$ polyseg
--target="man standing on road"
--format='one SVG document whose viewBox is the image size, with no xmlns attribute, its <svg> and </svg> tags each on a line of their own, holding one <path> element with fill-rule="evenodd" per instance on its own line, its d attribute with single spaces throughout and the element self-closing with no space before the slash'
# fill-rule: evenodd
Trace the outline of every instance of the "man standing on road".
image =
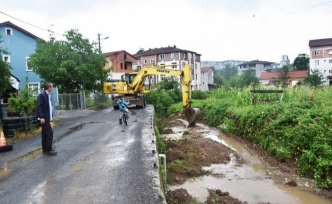
<svg viewBox="0 0 332 204">
<path fill-rule="evenodd" d="M 40 120 L 40 122 L 42 129 L 42 135 L 41 133 L 42 139 L 42 144 L 43 154 L 54 156 L 56 156 L 57 152 L 52 149 L 53 135 L 53 131 L 50 123 L 52 120 L 52 109 L 53 109 L 51 101 L 51 92 L 53 88 L 53 87 L 52 83 L 48 82 L 47 82 L 44 87 L 44 91 L 38 95 L 37 102 L 37 116 Z"/>
</svg>

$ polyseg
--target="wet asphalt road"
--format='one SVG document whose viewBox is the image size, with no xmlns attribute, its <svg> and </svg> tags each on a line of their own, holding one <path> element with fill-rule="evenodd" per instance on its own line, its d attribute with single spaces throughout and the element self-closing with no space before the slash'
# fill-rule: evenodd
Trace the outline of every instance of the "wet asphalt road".
<svg viewBox="0 0 332 204">
<path fill-rule="evenodd" d="M 40 136 L 15 143 L 12 151 L 0 154 L 0 204 L 31 204 L 65 204 L 96 203 L 101 204 L 105 203 L 112 204 L 151 204 L 166 203 L 160 187 L 160 180 L 158 170 L 153 164 L 158 164 L 158 155 L 153 153 L 156 149 L 155 138 L 152 124 L 154 111 L 152 106 L 148 106 L 144 109 L 130 109 L 129 126 L 118 125 L 119 112 L 109 108 L 97 111 L 87 110 L 62 113 L 56 121 L 57 127 L 54 128 L 54 146 L 58 152 L 58 156 L 47 156 L 42 154 Z"/>
</svg>

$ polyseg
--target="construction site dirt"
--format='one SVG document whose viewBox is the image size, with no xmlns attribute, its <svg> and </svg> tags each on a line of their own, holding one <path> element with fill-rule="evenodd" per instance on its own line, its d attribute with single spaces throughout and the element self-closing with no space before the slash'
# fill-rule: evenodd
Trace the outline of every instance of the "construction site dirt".
<svg viewBox="0 0 332 204">
<path fill-rule="evenodd" d="M 268 152 L 261 148 L 250 143 L 238 136 L 224 133 L 213 127 L 206 126 L 203 119 L 193 127 L 189 127 L 184 117 L 180 114 L 173 117 L 160 119 L 158 125 L 162 139 L 167 146 L 166 154 L 167 160 L 167 183 L 169 188 L 166 197 L 169 204 L 176 203 L 186 204 L 193 203 L 220 203 L 227 204 L 250 203 L 258 203 L 262 204 L 267 203 L 287 203 L 291 204 L 296 203 L 302 204 L 317 203 L 332 203 L 332 192 L 327 189 L 318 189 L 314 187 L 314 183 L 311 179 L 299 177 L 296 173 L 297 169 L 295 161 L 289 160 L 282 163 L 270 156 Z"/>
</svg>

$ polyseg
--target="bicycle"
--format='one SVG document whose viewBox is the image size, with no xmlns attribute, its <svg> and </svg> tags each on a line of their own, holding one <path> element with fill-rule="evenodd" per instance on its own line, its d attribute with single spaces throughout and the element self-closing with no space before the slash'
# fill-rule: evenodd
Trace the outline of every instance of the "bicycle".
<svg viewBox="0 0 332 204">
<path fill-rule="evenodd" d="M 128 113 L 129 111 L 126 107 L 123 112 L 123 114 L 122 118 L 125 125 L 127 126 L 127 119 L 129 118 Z"/>
</svg>

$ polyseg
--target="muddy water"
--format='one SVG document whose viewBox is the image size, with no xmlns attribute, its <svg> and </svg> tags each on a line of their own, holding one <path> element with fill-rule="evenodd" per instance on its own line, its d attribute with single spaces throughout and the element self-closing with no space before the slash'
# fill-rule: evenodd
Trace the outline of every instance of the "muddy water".
<svg viewBox="0 0 332 204">
<path fill-rule="evenodd" d="M 230 155 L 231 161 L 227 164 L 212 165 L 203 169 L 213 171 L 211 172 L 225 175 L 224 177 L 218 178 L 211 176 L 205 176 L 195 179 L 190 180 L 182 185 L 174 186 L 170 186 L 170 190 L 182 188 L 186 189 L 190 195 L 196 198 L 201 202 L 205 202 L 208 195 L 208 189 L 219 189 L 224 192 L 229 192 L 231 196 L 240 200 L 248 202 L 249 204 L 253 203 L 290 204 L 323 204 L 332 203 L 332 202 L 323 199 L 309 192 L 309 186 L 313 185 L 313 181 L 309 180 L 297 177 L 298 178 L 289 178 L 285 177 L 285 183 L 291 179 L 295 180 L 299 186 L 295 187 L 291 187 L 275 184 L 271 177 L 275 174 L 280 174 L 282 173 L 270 168 L 264 166 L 258 157 L 249 153 L 241 144 L 230 138 L 223 136 L 221 132 L 217 130 L 201 124 L 196 124 L 202 128 L 201 131 L 203 136 L 224 144 L 241 155 L 245 162 L 245 164 L 241 166 L 237 165 L 236 158 L 232 155 Z M 181 138 L 182 134 L 188 129 L 181 127 L 173 127 L 172 129 L 175 134 L 163 135 L 175 139 Z M 182 121 L 186 124 L 186 121 Z"/>
</svg>

